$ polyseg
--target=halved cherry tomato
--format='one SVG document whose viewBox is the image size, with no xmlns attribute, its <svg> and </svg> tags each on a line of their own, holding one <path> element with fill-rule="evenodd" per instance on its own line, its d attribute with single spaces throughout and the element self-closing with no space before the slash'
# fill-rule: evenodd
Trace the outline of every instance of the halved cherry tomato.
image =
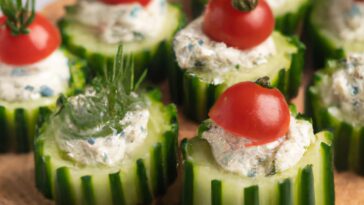
<svg viewBox="0 0 364 205">
<path fill-rule="evenodd" d="M 284 97 L 278 89 L 272 88 L 266 88 L 252 82 L 241 82 L 227 89 L 219 98 L 209 113 L 209 117 L 226 131 L 235 135 L 235 136 L 247 138 L 252 141 L 251 145 L 259 145 L 268 143 L 277 140 L 286 134 L 288 130 L 290 122 L 290 113 L 288 105 Z"/>
<path fill-rule="evenodd" d="M 118 4 L 124 4 L 139 3 L 143 6 L 147 6 L 151 0 L 102 0 L 104 3 L 109 4 L 117 5 Z"/>
<path fill-rule="evenodd" d="M 0 17 L 0 62 L 8 64 L 17 66 L 31 64 L 39 61 L 49 56 L 54 51 L 59 48 L 61 41 L 60 33 L 57 28 L 46 19 L 46 18 L 39 14 L 36 14 L 35 18 L 31 25 L 28 28 L 30 32 L 26 34 L 13 35 L 10 29 L 5 25 L 6 19 L 4 16 Z"/>
<path fill-rule="evenodd" d="M 207 6 L 204 17 L 203 29 L 204 33 L 212 39 L 219 42 L 224 42 L 229 46 L 238 48 L 243 50 L 255 47 L 266 40 L 271 34 L 274 28 L 274 16 L 268 4 L 263 0 L 259 0 L 257 7 L 253 11 L 243 12 L 238 10 L 232 6 L 231 0 L 211 0 Z"/>
</svg>

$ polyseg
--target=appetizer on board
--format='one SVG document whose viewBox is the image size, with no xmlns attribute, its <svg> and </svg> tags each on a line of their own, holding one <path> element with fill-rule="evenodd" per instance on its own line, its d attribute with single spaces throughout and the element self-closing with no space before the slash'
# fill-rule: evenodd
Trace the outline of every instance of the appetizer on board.
<svg viewBox="0 0 364 205">
<path fill-rule="evenodd" d="M 6 152 L 10 151 L 21 152 L 29 152 L 33 146 L 33 138 L 37 116 L 43 107 L 54 107 L 58 96 L 62 93 L 69 95 L 83 88 L 85 81 L 84 73 L 85 63 L 66 52 L 60 48 L 61 40 L 60 34 L 56 27 L 43 16 L 34 10 L 34 0 L 27 0 L 23 5 L 21 1 L 3 0 L 0 4 L 2 12 L 2 16 L 0 16 L 0 128 L 1 132 L 0 137 L 0 152 Z"/>
<path fill-rule="evenodd" d="M 315 135 L 310 121 L 305 119 L 302 115 L 297 114 L 294 107 L 289 108 L 282 93 L 274 88 L 267 87 L 263 79 L 263 86 L 250 82 L 241 82 L 231 87 L 224 92 L 209 112 L 210 119 L 206 120 L 200 125 L 197 137 L 182 142 L 183 163 L 184 171 L 182 205 L 189 205 L 250 205 L 254 204 L 267 205 L 290 204 L 310 204 L 325 205 L 334 204 L 334 188 L 331 145 L 332 135 L 328 132 L 320 132 Z"/>
<path fill-rule="evenodd" d="M 344 171 L 351 170 L 359 174 L 364 175 L 364 114 L 363 116 L 364 108 L 363 104 L 364 98 L 364 53 L 352 53 L 345 58 L 340 60 L 329 60 L 325 68 L 314 74 L 312 85 L 308 88 L 306 100 L 306 112 L 312 116 L 314 126 L 317 131 L 324 129 L 332 130 L 334 137 L 334 161 L 337 171 Z"/>
<path fill-rule="evenodd" d="M 120 44 L 123 45 L 124 51 L 129 54 L 134 56 L 136 75 L 139 76 L 145 68 L 148 68 L 149 79 L 159 81 L 165 78 L 166 69 L 170 63 L 173 63 L 172 50 L 171 45 L 174 34 L 183 26 L 185 21 L 183 12 L 178 5 L 167 3 L 167 0 L 79 0 L 77 4 L 69 8 L 67 14 L 60 23 L 64 44 L 69 50 L 87 60 L 94 73 L 101 71 L 105 63 L 112 68 L 115 52 Z"/>
<path fill-rule="evenodd" d="M 272 12 L 267 3 L 261 0 L 211 0 L 204 15 L 198 18 L 176 34 L 173 45 L 174 53 L 176 60 L 175 64 L 169 68 L 169 83 L 171 95 L 174 102 L 183 104 L 184 114 L 196 121 L 206 120 L 208 111 L 222 92 L 227 88 L 236 83 L 244 81 L 255 81 L 262 76 L 268 76 L 273 80 L 273 85 L 279 88 L 289 100 L 293 98 L 297 93 L 301 81 L 303 66 L 305 46 L 295 37 L 287 37 L 274 30 L 274 20 Z"/>
<path fill-rule="evenodd" d="M 308 33 L 311 39 L 315 61 L 318 67 L 323 67 L 326 61 L 333 58 L 339 58 L 349 54 L 352 52 L 364 52 L 364 1 L 358 0 L 315 0 L 308 25 Z"/>
<path fill-rule="evenodd" d="M 161 93 L 155 89 L 137 89 L 145 76 L 145 72 L 139 80 L 134 80 L 134 70 L 131 58 L 123 57 L 122 50 L 119 48 L 113 69 L 105 69 L 103 75 L 96 78 L 91 86 L 87 88 L 84 93 L 68 98 L 60 98 L 58 111 L 43 118 L 44 123 L 40 127 L 35 142 L 35 166 L 36 186 L 47 198 L 54 199 L 57 204 L 92 204 L 96 205 L 117 204 L 151 204 L 154 198 L 165 193 L 167 188 L 175 179 L 177 175 L 177 141 L 178 129 L 176 109 L 174 105 L 165 105 L 161 103 Z"/>
</svg>

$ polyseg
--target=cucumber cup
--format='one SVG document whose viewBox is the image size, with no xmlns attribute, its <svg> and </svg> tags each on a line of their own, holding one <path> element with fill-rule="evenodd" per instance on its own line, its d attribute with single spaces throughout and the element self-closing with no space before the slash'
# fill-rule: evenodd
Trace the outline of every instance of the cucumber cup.
<svg viewBox="0 0 364 205">
<path fill-rule="evenodd" d="M 0 136 L 1 141 L 0 148 L 0 152 L 12 152 L 23 153 L 31 151 L 33 148 L 33 138 L 35 133 L 38 116 L 42 113 L 45 108 L 53 109 L 56 107 L 56 103 L 58 96 L 52 97 L 43 97 L 37 100 L 33 100 L 21 102 L 8 102 L 0 99 L 0 126 L 2 133 Z M 71 77 L 69 82 L 69 86 L 65 95 L 69 96 L 79 92 L 84 88 L 85 84 L 86 62 L 78 58 L 67 52 L 63 51 L 68 59 L 68 64 L 70 71 Z"/>
<path fill-rule="evenodd" d="M 300 26 L 303 22 L 311 4 L 311 0 L 287 0 L 280 5 L 272 7 L 273 12 L 276 20 L 275 29 L 285 34 L 293 34 L 297 33 Z M 197 17 L 202 14 L 205 7 L 208 2 L 207 0 L 191 0 L 191 8 L 193 17 Z M 276 3 L 273 1 L 268 1 L 268 3 L 272 4 Z"/>
<path fill-rule="evenodd" d="M 185 19 L 183 13 L 178 4 L 169 4 L 168 2 L 164 23 L 158 35 L 152 38 L 146 38 L 140 41 L 134 41 L 122 43 L 124 50 L 129 54 L 134 56 L 135 61 L 136 75 L 140 76 L 142 71 L 146 68 L 148 68 L 148 78 L 154 81 L 159 81 L 165 78 L 166 72 L 166 68 L 173 62 L 171 45 L 174 34 L 185 24 Z M 120 43 L 107 43 L 101 40 L 93 28 L 84 25 L 75 20 L 74 16 L 77 11 L 77 7 L 70 7 L 65 17 L 59 24 L 62 34 L 64 45 L 73 53 L 87 60 L 91 69 L 95 73 L 99 73 L 105 64 L 112 68 L 114 59 L 114 55 Z"/>
<path fill-rule="evenodd" d="M 246 205 L 259 204 L 263 205 L 288 204 L 312 204 L 323 205 L 334 204 L 334 190 L 333 175 L 331 159 L 331 139 L 332 135 L 328 132 L 321 132 L 316 135 L 317 141 L 309 147 L 302 159 L 296 166 L 282 173 L 276 174 L 272 176 L 253 178 L 244 177 L 221 170 L 213 158 L 209 144 L 205 140 L 198 137 L 191 140 L 184 140 L 182 144 L 184 163 L 184 174 L 183 205 L 233 204 L 242 204 Z"/>
<path fill-rule="evenodd" d="M 244 89 L 238 90 L 237 86 L 241 88 L 251 82 L 244 82 L 235 85 L 226 91 L 210 112 L 211 119 L 205 121 L 200 125 L 197 137 L 182 141 L 183 166 L 184 167 L 182 205 L 214 205 L 218 204 L 239 205 L 250 205 L 254 204 L 267 205 L 295 204 L 326 205 L 335 203 L 331 145 L 332 141 L 332 134 L 326 131 L 320 132 L 314 135 L 311 123 L 295 112 L 295 108 L 291 106 L 291 111 L 287 108 L 281 107 L 280 103 L 265 102 L 273 106 L 266 110 L 261 100 L 253 95 L 261 96 L 262 92 L 271 99 L 275 99 L 277 90 L 271 88 L 267 90 L 257 89 Z M 276 126 L 273 130 L 280 131 L 287 125 L 282 121 L 282 112 L 289 116 L 289 123 L 288 131 L 284 130 L 285 135 L 277 134 L 278 138 L 273 139 L 266 131 L 267 124 L 262 122 L 268 120 Z M 282 108 L 278 115 L 272 113 L 272 108 L 278 105 Z M 260 101 L 260 110 L 253 110 L 251 104 Z M 242 91 L 253 90 L 254 94 L 242 94 Z M 297 158 L 297 150 L 301 150 Z M 303 146 L 302 141 L 307 141 Z M 283 160 L 278 158 L 284 156 Z M 290 140 L 294 138 L 295 142 Z M 244 120 L 246 124 L 242 124 Z"/>
<path fill-rule="evenodd" d="M 238 82 L 247 81 L 254 81 L 261 77 L 266 76 L 271 77 L 272 85 L 280 89 L 287 99 L 291 99 L 296 96 L 301 82 L 304 60 L 305 46 L 295 37 L 286 37 L 276 31 L 271 35 L 277 48 L 277 53 L 269 58 L 267 63 L 255 67 L 250 70 L 246 70 L 243 68 L 234 70 L 228 73 L 223 77 L 224 81 L 220 83 L 213 83 L 206 79 L 210 74 L 206 72 L 198 72 L 180 68 L 177 63 L 170 67 L 169 74 L 169 82 L 170 90 L 173 101 L 183 106 L 183 110 L 187 117 L 196 121 L 201 121 L 207 118 L 207 113 L 216 100 L 224 90 Z"/>
<path fill-rule="evenodd" d="M 338 36 L 339 32 L 330 28 L 330 24 L 335 24 L 335 22 L 331 22 L 334 18 L 330 16 L 327 16 L 327 14 L 333 6 L 337 5 L 341 5 L 333 2 L 330 7 L 329 0 L 320 0 L 318 1 L 314 1 L 307 23 L 307 29 L 310 40 L 313 47 L 313 55 L 315 64 L 319 67 L 323 67 L 326 61 L 330 59 L 343 57 L 347 54 L 354 52 L 364 52 L 364 38 L 348 39 Z M 349 13 L 357 9 L 350 8 L 345 11 L 337 10 L 335 15 L 340 16 L 355 16 L 356 14 L 353 15 Z M 350 4 L 355 5 L 353 1 L 349 0 Z M 343 31 L 348 28 L 342 28 Z M 322 5 L 326 4 L 326 6 Z"/>
<path fill-rule="evenodd" d="M 352 104 L 352 108 L 356 106 L 355 100 L 350 101 L 346 101 L 342 99 L 330 100 L 332 94 L 339 95 L 341 92 L 332 87 L 328 87 L 328 83 L 332 83 L 336 86 L 338 77 L 341 72 L 349 71 L 352 68 L 342 66 L 352 60 L 346 60 L 329 60 L 325 68 L 315 73 L 313 78 L 312 85 L 308 87 L 306 99 L 306 113 L 312 116 L 315 130 L 318 131 L 325 129 L 332 130 L 334 137 L 333 143 L 334 153 L 334 162 L 335 166 L 338 171 L 345 171 L 350 170 L 360 175 L 364 175 L 364 139 L 363 124 L 354 120 L 356 115 L 360 115 L 360 111 L 354 109 L 351 111 L 343 110 L 345 102 Z M 356 89 L 355 85 L 351 85 L 352 81 L 348 81 L 346 86 L 352 86 L 355 91 Z M 354 99 L 357 94 L 354 91 L 351 95 Z M 363 88 L 357 88 L 361 90 Z"/>
<path fill-rule="evenodd" d="M 176 109 L 174 105 L 163 105 L 161 101 L 161 93 L 155 89 L 149 89 L 144 91 L 136 90 L 140 81 L 134 84 L 131 75 L 125 70 L 120 74 L 130 77 L 121 79 L 119 74 L 111 75 L 109 82 L 99 81 L 89 96 L 85 94 L 66 100 L 62 99 L 63 105 L 59 111 L 47 117 L 42 117 L 44 122 L 38 131 L 35 141 L 35 167 L 36 185 L 46 198 L 55 199 L 56 204 L 132 204 L 151 204 L 154 198 L 165 193 L 167 188 L 175 179 L 177 175 L 177 140 L 178 130 Z M 149 113 L 147 119 L 141 115 L 128 114 L 132 107 L 136 110 L 142 109 L 142 113 Z M 70 143 L 77 147 L 82 140 L 86 147 L 74 149 L 66 144 Z M 77 102 L 86 104 L 83 108 L 77 108 L 70 112 L 70 106 L 77 106 Z M 108 88 L 106 98 L 102 93 Z M 106 102 L 102 108 L 99 100 Z M 114 154 L 119 152 L 125 150 L 125 154 Z M 119 87 L 120 83 L 124 83 L 124 87 Z M 141 121 L 146 122 L 139 127 Z M 63 137 L 71 134 L 68 139 Z M 137 121 L 127 121 L 133 118 Z M 100 129 L 93 129 L 94 125 Z M 73 133 L 73 129 L 80 130 Z M 94 113 L 89 116 L 87 112 Z M 61 116 L 66 116 L 65 121 Z M 81 138 L 84 133 L 86 138 Z M 64 145 L 63 139 L 67 140 Z M 127 123 L 123 124 L 126 118 Z M 66 129 L 62 129 L 63 125 Z"/>
</svg>

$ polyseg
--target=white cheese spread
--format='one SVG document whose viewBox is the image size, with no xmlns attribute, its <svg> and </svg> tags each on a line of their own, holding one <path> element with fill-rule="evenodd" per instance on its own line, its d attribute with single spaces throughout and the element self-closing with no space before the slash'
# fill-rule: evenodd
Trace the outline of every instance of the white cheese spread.
<svg viewBox="0 0 364 205">
<path fill-rule="evenodd" d="M 245 138 L 232 135 L 219 126 L 212 122 L 210 129 L 202 134 L 202 138 L 206 139 L 210 145 L 216 162 L 225 170 L 249 177 L 264 176 L 272 175 L 278 172 L 281 172 L 290 168 L 297 164 L 304 154 L 306 150 L 315 140 L 312 126 L 308 121 L 295 119 L 292 115 L 290 121 L 290 125 L 288 133 L 284 136 L 276 141 L 263 145 L 246 147 L 251 141 Z"/>
<path fill-rule="evenodd" d="M 357 41 L 364 40 L 364 2 L 357 2 L 353 0 L 325 0 L 322 4 L 317 15 L 320 15 L 321 20 L 323 25 L 331 30 L 336 35 L 341 39 L 351 41 Z"/>
<path fill-rule="evenodd" d="M 364 125 L 364 57 L 364 53 L 353 53 L 348 56 L 346 60 L 338 64 L 339 68 L 332 74 L 323 76 L 322 83 L 320 90 L 320 95 L 325 105 L 329 106 L 329 111 L 333 114 L 349 123 Z"/>
<path fill-rule="evenodd" d="M 280 7 L 284 5 L 288 0 L 267 0 L 267 2 L 272 9 L 275 9 Z"/>
<path fill-rule="evenodd" d="M 54 97 L 64 92 L 68 89 L 70 76 L 70 71 L 67 58 L 62 51 L 56 51 L 48 57 L 36 63 L 24 66 L 16 66 L 0 63 L 0 100 L 8 102 L 21 102 L 39 99 L 43 97 Z"/>
<path fill-rule="evenodd" d="M 77 164 L 84 165 L 101 165 L 112 166 L 120 162 L 130 154 L 136 147 L 142 143 L 147 136 L 147 128 L 149 117 L 149 111 L 146 109 L 141 109 L 139 110 L 127 112 L 123 119 L 120 121 L 120 125 L 123 126 L 123 130 L 117 134 L 116 130 L 109 136 L 93 138 L 91 137 L 84 139 L 70 139 L 58 131 L 56 139 L 60 149 L 65 152 L 68 157 L 74 160 Z M 102 127 L 95 127 L 95 129 L 102 129 Z"/>
<path fill-rule="evenodd" d="M 77 12 L 75 15 L 76 20 L 85 25 L 95 28 L 95 33 L 99 35 L 104 42 L 112 44 L 116 43 L 138 41 L 158 35 L 163 26 L 167 11 L 167 5 L 166 0 L 151 0 L 149 4 L 145 7 L 136 2 L 129 4 L 110 5 L 104 3 L 99 0 L 80 0 L 77 7 Z"/>
<path fill-rule="evenodd" d="M 202 27 L 203 18 L 201 17 L 191 23 L 185 28 L 177 33 L 173 45 L 178 64 L 183 69 L 187 69 L 192 71 L 197 70 L 202 70 L 216 74 L 214 81 L 215 84 L 221 83 L 221 74 L 228 72 L 235 69 L 253 69 L 255 66 L 267 63 L 270 56 L 274 55 L 276 48 L 272 36 L 262 43 L 254 48 L 247 50 L 241 50 L 228 46 L 224 43 L 214 41 L 204 34 Z"/>
</svg>

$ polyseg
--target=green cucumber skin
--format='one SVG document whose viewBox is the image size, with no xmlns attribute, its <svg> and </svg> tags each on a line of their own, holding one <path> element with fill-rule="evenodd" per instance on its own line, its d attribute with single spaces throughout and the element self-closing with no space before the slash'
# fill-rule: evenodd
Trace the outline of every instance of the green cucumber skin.
<svg viewBox="0 0 364 205">
<path fill-rule="evenodd" d="M 299 203 L 302 205 L 315 205 L 315 198 L 314 181 L 314 177 L 313 172 L 312 165 L 307 165 L 301 172 L 299 190 L 300 193 L 299 198 Z"/>
<path fill-rule="evenodd" d="M 321 164 L 322 168 L 321 169 L 322 173 L 314 173 L 313 165 L 309 164 L 297 171 L 296 177 L 292 178 L 287 178 L 277 183 L 277 202 L 270 201 L 269 204 L 286 205 L 292 205 L 296 204 L 307 205 L 335 205 L 334 178 L 332 160 L 332 151 L 331 146 L 321 141 L 320 147 L 320 151 L 323 157 Z M 196 169 L 198 169 L 198 165 L 195 165 L 188 157 L 188 149 L 189 143 L 187 139 L 183 139 L 181 145 L 184 171 L 183 180 L 182 205 L 198 205 L 194 203 L 194 194 L 198 194 L 198 191 L 194 190 L 196 188 L 195 184 L 206 183 L 208 182 L 199 180 L 195 178 Z M 263 203 L 260 200 L 259 184 L 243 188 L 242 193 L 244 196 L 244 200 L 243 205 L 258 205 Z M 224 195 L 224 190 L 222 190 L 221 185 L 225 181 L 217 179 L 211 179 L 211 205 L 218 204 L 224 204 L 222 203 L 218 203 Z M 315 174 L 319 174 L 323 176 L 318 184 L 324 184 L 322 192 L 316 192 L 314 184 L 315 184 Z M 330 132 L 325 132 L 325 137 L 331 139 L 333 138 Z M 316 199 L 316 196 L 322 196 L 321 202 Z M 210 205 L 207 203 L 205 204 L 197 204 L 200 205 Z M 295 202 L 293 199 L 299 199 Z M 214 196 L 219 194 L 221 196 Z"/>
<path fill-rule="evenodd" d="M 43 116 L 46 113 L 43 113 L 46 108 L 43 105 L 33 109 L 28 109 L 25 107 L 9 108 L 5 106 L 0 103 L 0 129 L 2 132 L 0 135 L 1 144 L 0 147 L 0 153 L 12 152 L 21 153 L 26 153 L 32 151 L 33 147 L 33 136 L 35 136 L 36 126 L 38 118 Z M 70 85 L 69 89 L 66 95 L 72 95 L 82 90 L 85 84 L 85 71 L 87 67 L 84 61 L 72 55 L 65 51 L 65 55 L 68 57 L 71 74 Z M 54 102 L 54 104 L 50 105 L 49 108 L 53 108 L 57 102 Z"/>
<path fill-rule="evenodd" d="M 134 189 L 134 187 L 125 187 L 121 172 L 112 173 L 108 174 L 108 180 L 103 184 L 105 188 L 110 190 L 110 195 L 105 197 L 109 201 L 96 200 L 93 191 L 96 185 L 93 185 L 94 176 L 88 175 L 77 177 L 72 176 L 73 169 L 66 167 L 52 167 L 52 157 L 44 154 L 44 144 L 42 140 L 37 140 L 35 146 L 35 177 L 37 189 L 47 198 L 56 200 L 56 204 L 83 204 L 102 205 L 111 203 L 115 205 L 126 205 L 131 203 L 126 200 L 125 190 L 130 189 Z M 148 158 L 140 158 L 135 161 L 135 179 L 134 184 L 137 189 L 138 199 L 134 204 L 151 204 L 154 198 L 165 193 L 167 187 L 173 183 L 177 176 L 177 161 L 178 157 L 177 153 L 178 133 L 177 110 L 175 106 L 171 104 L 166 107 L 170 121 L 168 122 L 171 126 L 170 130 L 165 132 L 160 141 L 151 147 L 150 156 L 145 156 L 150 158 L 151 165 L 147 167 L 145 161 Z M 159 91 L 152 90 L 148 94 L 152 100 L 160 100 L 161 96 Z M 82 187 L 76 187 L 71 183 L 76 180 L 80 180 Z M 42 133 L 42 126 L 38 126 L 38 136 Z M 76 189 L 82 192 L 75 192 Z"/>
<path fill-rule="evenodd" d="M 287 13 L 283 15 L 277 16 L 275 18 L 275 30 L 281 31 L 284 34 L 291 35 L 295 34 L 300 31 L 299 30 L 300 24 L 303 23 L 303 22 L 311 4 L 311 0 L 306 0 L 300 7 L 297 11 L 293 13 L 294 12 Z M 201 15 L 208 1 L 206 0 L 191 0 L 191 9 L 193 18 L 196 18 Z"/>
<path fill-rule="evenodd" d="M 255 186 L 248 187 L 244 189 L 244 204 L 249 205 L 259 205 L 259 186 Z"/>
<path fill-rule="evenodd" d="M 169 68 L 169 80 L 170 94 L 173 101 L 177 104 L 182 104 L 184 114 L 189 118 L 195 121 L 200 122 L 207 118 L 208 112 L 218 98 L 226 88 L 225 84 L 220 84 L 216 85 L 202 81 L 198 76 L 189 74 L 185 69 L 180 69 L 176 62 L 175 62 L 173 66 Z M 291 67 L 287 70 L 283 69 L 279 72 L 278 80 L 272 84 L 282 91 L 288 101 L 297 95 L 303 73 L 305 49 L 306 49 L 303 43 L 301 43 L 297 37 L 291 37 L 290 42 L 298 48 L 296 53 L 291 56 Z"/>
<path fill-rule="evenodd" d="M 279 200 L 278 204 L 281 205 L 289 205 L 293 204 L 292 184 L 292 181 L 289 179 L 287 179 L 285 180 L 279 184 Z"/>
<path fill-rule="evenodd" d="M 307 29 L 308 37 L 311 43 L 312 47 L 314 63 L 317 68 L 319 68 L 325 66 L 327 60 L 334 59 L 339 59 L 345 56 L 345 51 L 341 48 L 337 47 L 334 42 L 333 42 L 322 34 L 320 31 L 318 26 L 314 25 L 312 18 L 312 15 L 308 17 L 306 28 Z"/>
<path fill-rule="evenodd" d="M 186 23 L 186 19 L 179 4 L 168 3 L 179 10 L 178 22 L 179 23 L 169 38 L 162 41 L 148 50 L 146 49 L 137 52 L 132 54 L 134 59 L 134 64 L 136 76 L 139 76 L 143 73 L 144 69 L 148 68 L 148 79 L 154 82 L 159 82 L 165 79 L 166 75 L 166 69 L 172 64 L 174 60 L 171 54 L 173 53 L 172 48 L 173 38 L 176 32 L 183 28 Z M 68 21 L 64 19 L 59 22 L 59 27 L 61 31 L 63 41 L 63 45 L 70 51 L 76 55 L 81 57 L 87 60 L 90 70 L 91 75 L 95 75 L 101 72 L 105 64 L 109 67 L 113 67 L 114 58 L 100 53 L 96 53 L 88 51 L 83 47 L 75 45 L 72 41 L 72 36 L 66 33 L 64 28 L 68 25 Z"/>
<path fill-rule="evenodd" d="M 321 101 L 320 96 L 313 90 L 313 86 L 317 85 L 321 79 L 319 74 L 316 74 L 313 79 L 312 86 L 308 87 L 306 94 L 305 111 L 308 115 L 312 117 L 315 131 L 324 130 L 330 130 L 334 135 L 333 146 L 334 158 L 334 162 L 335 168 L 339 171 L 346 171 L 350 170 L 360 175 L 364 176 L 364 162 L 363 158 L 364 154 L 364 127 L 356 127 L 341 120 L 336 118 L 329 113 L 328 107 L 324 105 Z"/>
<path fill-rule="evenodd" d="M 55 188 L 56 192 L 55 196 L 56 204 L 63 205 L 72 205 L 76 204 L 75 199 L 73 187 L 71 183 L 71 176 L 70 169 L 66 167 L 62 167 L 56 170 Z"/>
</svg>

